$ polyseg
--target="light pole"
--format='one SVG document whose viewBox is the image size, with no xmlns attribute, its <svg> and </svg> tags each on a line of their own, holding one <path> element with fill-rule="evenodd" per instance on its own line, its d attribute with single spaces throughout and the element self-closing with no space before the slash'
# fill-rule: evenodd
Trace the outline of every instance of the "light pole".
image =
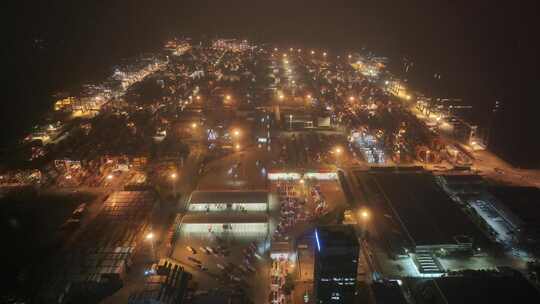
<svg viewBox="0 0 540 304">
<path fill-rule="evenodd" d="M 151 246 L 152 256 L 153 262 L 156 261 L 156 256 L 154 246 L 154 234 L 151 232 L 149 232 L 146 236 L 145 238 L 150 242 Z"/>
<path fill-rule="evenodd" d="M 359 215 L 361 223 L 361 230 L 362 228 L 361 236 L 361 240 L 364 241 L 365 239 L 365 235 L 367 228 L 367 222 L 368 222 L 370 218 L 370 214 L 369 210 L 365 209 L 361 209 L 359 212 Z"/>
<path fill-rule="evenodd" d="M 290 130 L 292 130 L 292 125 L 293 115 L 291 114 L 289 115 L 290 119 Z"/>
<path fill-rule="evenodd" d="M 177 174 L 174 172 L 170 174 L 170 176 L 173 192 L 173 196 L 176 197 L 176 184 Z"/>
<path fill-rule="evenodd" d="M 339 165 L 340 163 L 340 157 L 342 153 L 343 152 L 341 147 L 337 147 L 334 149 L 334 153 L 336 157 L 336 165 Z"/>
</svg>

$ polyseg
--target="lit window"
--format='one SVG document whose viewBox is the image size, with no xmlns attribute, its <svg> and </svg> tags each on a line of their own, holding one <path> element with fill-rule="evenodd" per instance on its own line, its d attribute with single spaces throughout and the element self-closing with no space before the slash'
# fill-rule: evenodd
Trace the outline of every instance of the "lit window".
<svg viewBox="0 0 540 304">
<path fill-rule="evenodd" d="M 331 299 L 334 300 L 340 300 L 340 294 L 338 293 L 332 293 Z"/>
</svg>

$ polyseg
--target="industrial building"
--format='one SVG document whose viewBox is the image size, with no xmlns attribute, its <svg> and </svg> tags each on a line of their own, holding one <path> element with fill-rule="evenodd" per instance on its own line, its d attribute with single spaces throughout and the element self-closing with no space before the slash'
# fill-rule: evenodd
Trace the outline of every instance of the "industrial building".
<svg viewBox="0 0 540 304">
<path fill-rule="evenodd" d="M 462 203 L 468 206 L 479 220 L 484 222 L 486 228 L 493 239 L 506 245 L 513 246 L 517 243 L 532 245 L 532 247 L 536 247 L 540 242 L 540 209 L 536 203 L 540 197 L 540 189 L 533 187 L 489 187 L 478 175 L 454 175 L 452 176 L 439 176 L 441 184 L 449 194 L 455 197 Z"/>
<path fill-rule="evenodd" d="M 190 197 L 188 210 L 194 212 L 204 211 L 208 212 L 223 211 L 268 211 L 268 191 L 194 191 Z"/>
<path fill-rule="evenodd" d="M 314 232 L 316 245 L 314 274 L 315 280 L 314 284 L 316 303 L 354 303 L 354 301 L 357 285 L 357 273 L 359 252 L 360 246 L 355 231 L 352 226 L 346 225 L 335 225 L 331 226 L 318 226 Z"/>
<path fill-rule="evenodd" d="M 410 250 L 414 251 L 423 250 L 436 250 L 442 248 L 446 250 L 471 250 L 474 244 L 486 239 L 460 208 L 458 204 L 449 197 L 437 183 L 434 176 L 428 172 L 401 170 L 392 171 L 375 169 L 363 172 L 357 171 L 357 177 L 366 183 L 370 191 L 379 198 L 375 203 L 385 212 L 385 218 L 398 227 Z"/>
<path fill-rule="evenodd" d="M 387 169 L 373 168 L 365 171 L 355 171 L 356 177 L 362 186 L 361 190 L 368 198 L 374 210 L 373 214 L 380 214 L 376 221 L 379 230 L 384 233 L 391 249 L 396 255 L 408 255 L 412 257 L 420 273 L 440 273 L 445 272 L 434 254 L 451 254 L 458 251 L 470 254 L 476 253 L 492 243 L 472 221 L 459 204 L 450 197 L 437 182 L 436 177 L 420 168 L 393 168 Z"/>
<path fill-rule="evenodd" d="M 209 233 L 217 234 L 228 233 L 234 234 L 236 236 L 266 236 L 268 232 L 268 218 L 266 213 L 255 213 L 251 212 L 242 214 L 240 213 L 218 212 L 220 213 L 189 213 L 182 218 L 181 231 L 185 234 L 189 234 L 193 236 L 197 234 L 207 235 Z"/>
<path fill-rule="evenodd" d="M 268 219 L 268 191 L 194 191 L 189 199 L 188 213 L 183 216 L 179 227 L 182 234 L 195 237 L 199 236 L 204 237 L 210 233 L 215 234 L 231 234 L 236 237 L 259 238 L 265 238 L 269 232 Z"/>
</svg>

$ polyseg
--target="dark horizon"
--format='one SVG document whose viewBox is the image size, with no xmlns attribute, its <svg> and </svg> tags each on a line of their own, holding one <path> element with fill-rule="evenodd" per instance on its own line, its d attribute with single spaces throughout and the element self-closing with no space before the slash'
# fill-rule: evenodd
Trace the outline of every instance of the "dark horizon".
<svg viewBox="0 0 540 304">
<path fill-rule="evenodd" d="M 165 40 L 175 36 L 213 36 L 245 38 L 282 44 L 293 44 L 347 51 L 364 47 L 397 62 L 405 55 L 417 63 L 411 81 L 419 90 L 431 89 L 443 91 L 450 97 L 461 97 L 476 106 L 482 117 L 496 100 L 502 101 L 504 110 L 494 132 L 498 133 L 492 146 L 501 153 L 524 159 L 523 164 L 527 166 L 538 166 L 538 161 L 526 156 L 540 151 L 539 144 L 534 142 L 534 83 L 537 66 L 534 23 L 537 4 L 530 1 L 493 5 L 493 1 L 436 1 L 418 0 L 406 3 L 391 1 L 303 1 L 277 1 L 261 4 L 251 1 L 237 1 L 232 3 L 161 1 L 105 1 L 86 3 L 59 0 L 51 3 L 19 3 L 12 13 L 15 30 L 4 58 L 10 58 L 8 68 L 13 68 L 14 83 L 8 91 L 9 101 L 2 102 L 3 145 L 22 135 L 51 105 L 52 93 L 70 88 L 86 82 L 96 82 L 104 79 L 121 59 L 159 48 Z M 436 71 L 444 76 L 436 89 L 431 76 Z"/>
</svg>

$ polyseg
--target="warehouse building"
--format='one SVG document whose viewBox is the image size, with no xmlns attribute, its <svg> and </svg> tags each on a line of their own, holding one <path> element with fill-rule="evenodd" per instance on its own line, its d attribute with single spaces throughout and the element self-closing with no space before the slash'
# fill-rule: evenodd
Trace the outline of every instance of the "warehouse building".
<svg viewBox="0 0 540 304">
<path fill-rule="evenodd" d="M 204 238 L 210 234 L 215 235 L 231 235 L 235 237 L 255 239 L 264 238 L 268 235 L 269 231 L 268 218 L 268 191 L 244 191 L 222 190 L 220 191 L 194 191 L 191 196 L 189 201 L 188 212 L 182 218 L 179 229 L 183 236 L 198 237 Z"/>
<path fill-rule="evenodd" d="M 446 250 L 470 250 L 476 242 L 486 239 L 462 210 L 459 205 L 450 198 L 437 183 L 433 175 L 427 172 L 403 171 L 388 172 L 382 170 L 372 169 L 366 172 L 357 172 L 358 177 L 366 181 L 366 185 L 381 199 L 377 203 L 385 213 L 385 217 L 398 227 L 410 250 L 414 251 L 421 250 L 436 250 L 442 248 Z"/>
<path fill-rule="evenodd" d="M 413 170 L 403 169 L 381 170 L 373 168 L 366 171 L 356 171 L 356 176 L 364 186 L 361 190 L 368 193 L 369 200 L 375 209 L 373 213 L 380 215 L 376 221 L 378 227 L 385 235 L 394 254 L 411 256 L 420 273 L 443 273 L 444 270 L 435 255 L 441 254 L 445 255 L 457 252 L 462 252 L 471 254 L 478 253 L 489 245 L 490 241 L 474 223 L 457 202 L 453 201 L 437 182 L 436 178 L 431 173 L 417 169 Z"/>
<path fill-rule="evenodd" d="M 268 191 L 194 191 L 190 197 L 188 211 L 193 212 L 229 212 L 233 211 L 241 212 L 258 211 L 263 212 L 268 211 Z"/>
<path fill-rule="evenodd" d="M 266 236 L 268 232 L 268 218 L 266 214 L 257 212 L 241 213 L 236 213 L 221 212 L 217 213 L 190 213 L 185 215 L 182 220 L 180 229 L 184 234 L 188 234 L 192 236 L 201 235 L 203 236 L 209 233 L 216 234 L 222 234 L 229 233 L 235 236 L 255 237 L 262 236 Z"/>
</svg>

